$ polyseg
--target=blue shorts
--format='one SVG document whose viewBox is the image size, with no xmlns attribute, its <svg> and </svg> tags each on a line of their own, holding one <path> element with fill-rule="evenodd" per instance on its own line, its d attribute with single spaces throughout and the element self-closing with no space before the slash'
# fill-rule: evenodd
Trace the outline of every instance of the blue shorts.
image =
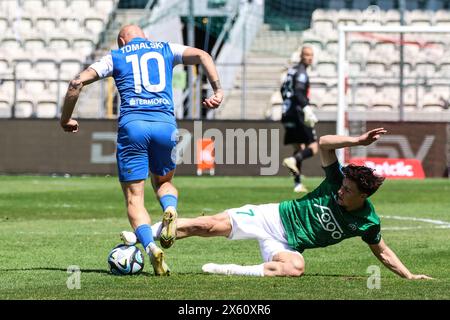
<svg viewBox="0 0 450 320">
<path fill-rule="evenodd" d="M 147 179 L 149 172 L 160 176 L 164 176 L 176 168 L 176 145 L 178 137 L 177 132 L 177 127 L 171 123 L 136 120 L 127 123 L 119 128 L 117 140 L 117 154 L 116 154 L 119 178 L 121 182 Z"/>
</svg>

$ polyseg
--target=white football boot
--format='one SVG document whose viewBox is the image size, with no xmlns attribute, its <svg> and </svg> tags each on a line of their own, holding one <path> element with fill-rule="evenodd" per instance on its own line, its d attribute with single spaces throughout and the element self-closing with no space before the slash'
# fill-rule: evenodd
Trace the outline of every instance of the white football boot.
<svg viewBox="0 0 450 320">
<path fill-rule="evenodd" d="M 127 245 L 135 245 L 138 241 L 136 236 L 134 232 L 128 231 L 123 231 L 120 233 L 120 237 L 124 244 Z"/>
<path fill-rule="evenodd" d="M 295 158 L 293 157 L 288 157 L 283 160 L 282 165 L 288 168 L 293 174 L 298 175 L 300 174 L 300 172 L 297 166 L 297 162 Z"/>
<path fill-rule="evenodd" d="M 304 193 L 308 192 L 308 189 L 301 183 L 297 183 L 294 188 L 294 192 L 299 193 Z"/>
</svg>

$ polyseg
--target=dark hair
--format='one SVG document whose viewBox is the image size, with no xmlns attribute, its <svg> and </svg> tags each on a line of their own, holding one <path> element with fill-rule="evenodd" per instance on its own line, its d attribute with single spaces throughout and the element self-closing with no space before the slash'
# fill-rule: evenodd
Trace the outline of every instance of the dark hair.
<svg viewBox="0 0 450 320">
<path fill-rule="evenodd" d="M 385 179 L 384 177 L 376 175 L 374 172 L 374 169 L 369 168 L 365 166 L 359 166 L 351 164 L 341 169 L 343 173 L 345 178 L 347 178 L 352 181 L 355 182 L 360 192 L 367 194 L 369 198 L 373 193 L 375 193 L 382 184 Z"/>
</svg>

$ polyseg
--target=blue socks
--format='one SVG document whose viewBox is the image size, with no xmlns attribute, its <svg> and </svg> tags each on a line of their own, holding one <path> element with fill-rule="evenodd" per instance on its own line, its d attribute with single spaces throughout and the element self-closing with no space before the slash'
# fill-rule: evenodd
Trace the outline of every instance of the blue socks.
<svg viewBox="0 0 450 320">
<path fill-rule="evenodd" d="M 135 231 L 136 237 L 146 250 L 149 245 L 154 242 L 153 234 L 151 226 L 148 224 L 143 224 L 139 226 L 135 229 Z M 177 204 L 178 200 L 176 196 L 169 194 L 165 195 L 160 198 L 160 203 L 163 210 L 164 212 L 170 205 L 177 209 Z M 152 249 L 152 247 L 149 248 Z"/>
<path fill-rule="evenodd" d="M 151 226 L 147 224 L 144 224 L 139 226 L 135 229 L 135 233 L 138 239 L 145 249 L 146 249 L 149 244 L 153 242 L 154 242 Z"/>
<path fill-rule="evenodd" d="M 176 209 L 178 200 L 177 197 L 171 194 L 167 194 L 163 196 L 162 196 L 159 201 L 164 212 L 167 208 L 167 207 L 172 206 Z"/>
</svg>

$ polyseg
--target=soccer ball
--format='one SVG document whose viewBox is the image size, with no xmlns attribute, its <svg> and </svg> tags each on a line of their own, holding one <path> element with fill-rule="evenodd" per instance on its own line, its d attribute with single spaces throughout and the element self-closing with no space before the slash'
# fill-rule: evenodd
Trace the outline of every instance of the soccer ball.
<svg viewBox="0 0 450 320">
<path fill-rule="evenodd" d="M 126 275 L 139 274 L 143 270 L 144 266 L 144 259 L 142 253 L 140 249 L 133 245 L 120 244 L 111 250 L 108 256 L 108 265 L 109 263 L 111 273 L 118 275 Z"/>
</svg>

